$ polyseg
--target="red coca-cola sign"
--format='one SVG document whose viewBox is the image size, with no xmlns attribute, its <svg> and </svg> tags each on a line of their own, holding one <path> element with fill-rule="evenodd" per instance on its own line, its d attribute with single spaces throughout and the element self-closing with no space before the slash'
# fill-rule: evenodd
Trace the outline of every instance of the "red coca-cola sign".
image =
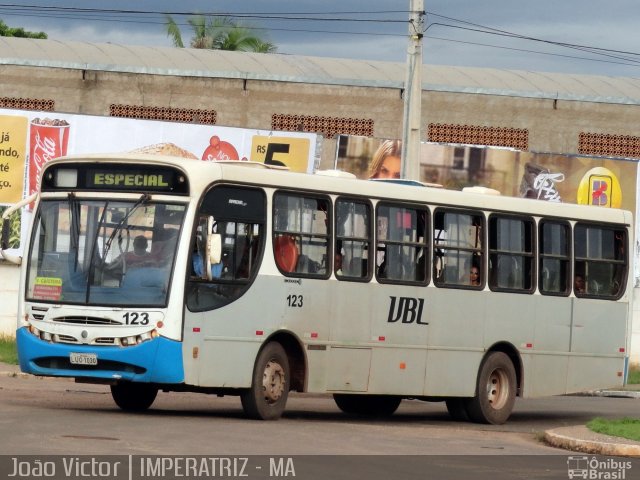
<svg viewBox="0 0 640 480">
<path fill-rule="evenodd" d="M 39 190 L 40 186 L 40 178 L 43 167 L 50 160 L 67 154 L 67 150 L 69 133 L 69 124 L 64 120 L 52 120 L 47 118 L 43 119 L 35 118 L 30 125 L 29 175 L 29 196 Z"/>
</svg>

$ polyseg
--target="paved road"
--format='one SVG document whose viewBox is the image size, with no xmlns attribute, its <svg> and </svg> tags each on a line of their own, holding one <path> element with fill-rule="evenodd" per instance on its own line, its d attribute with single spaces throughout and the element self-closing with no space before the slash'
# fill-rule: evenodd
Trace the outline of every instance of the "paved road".
<svg viewBox="0 0 640 480">
<path fill-rule="evenodd" d="M 560 426 L 582 424 L 596 416 L 614 417 L 639 415 L 640 400 L 632 399 L 589 397 L 555 397 L 531 400 L 518 400 L 512 418 L 506 425 L 493 426 L 451 422 L 443 404 L 404 400 L 395 416 L 384 420 L 364 419 L 341 414 L 330 397 L 292 395 L 283 419 L 272 422 L 251 421 L 244 418 L 238 398 L 178 393 L 160 393 L 151 410 L 142 414 L 123 413 L 113 403 L 107 386 L 75 384 L 71 380 L 0 376 L 0 451 L 6 455 L 174 455 L 239 456 L 368 455 L 356 466 L 337 467 L 348 460 L 297 459 L 299 471 L 324 472 L 324 478 L 340 478 L 339 472 L 350 468 L 371 478 L 400 469 L 412 478 L 411 472 L 428 470 L 439 473 L 437 478 L 481 478 L 521 478 L 522 471 L 539 472 L 545 478 L 550 471 L 562 473 L 551 478 L 566 478 L 567 456 L 573 453 L 543 445 L 540 440 L 544 430 Z M 390 460 L 385 455 L 409 455 L 401 460 Z"/>
</svg>

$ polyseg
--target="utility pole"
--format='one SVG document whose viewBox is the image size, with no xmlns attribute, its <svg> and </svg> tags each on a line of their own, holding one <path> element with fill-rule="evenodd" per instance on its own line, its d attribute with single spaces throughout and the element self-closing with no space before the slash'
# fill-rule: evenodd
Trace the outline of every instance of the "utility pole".
<svg viewBox="0 0 640 480">
<path fill-rule="evenodd" d="M 420 150 L 421 128 L 421 104 L 422 82 L 422 46 L 424 15 L 424 0 L 410 0 L 409 43 L 407 54 L 407 69 L 404 90 L 404 101 L 401 170 L 401 179 L 420 180 Z"/>
</svg>

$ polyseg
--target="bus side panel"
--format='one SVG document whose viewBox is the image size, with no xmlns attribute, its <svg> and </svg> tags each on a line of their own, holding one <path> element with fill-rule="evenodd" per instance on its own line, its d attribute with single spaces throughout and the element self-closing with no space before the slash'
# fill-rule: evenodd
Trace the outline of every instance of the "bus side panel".
<svg viewBox="0 0 640 480">
<path fill-rule="evenodd" d="M 626 334 L 628 307 L 627 303 L 604 300 L 574 299 L 571 347 L 571 352 L 610 355 L 620 354 L 620 349 L 626 347 Z"/>
<path fill-rule="evenodd" d="M 604 300 L 574 299 L 571 351 L 567 384 L 567 393 L 596 388 L 616 388 L 623 386 L 626 343 L 626 336 L 628 304 L 624 302 L 616 302 Z"/>
<path fill-rule="evenodd" d="M 571 324 L 571 315 L 573 298 L 568 297 L 563 297 L 534 295 L 535 321 L 535 329 L 532 341 L 532 352 L 552 352 L 566 354 L 570 348 Z M 562 384 L 564 386 L 565 378 L 565 374 L 561 374 Z"/>
<path fill-rule="evenodd" d="M 369 387 L 369 391 L 378 394 L 423 395 L 427 351 L 423 348 L 384 348 L 380 347 L 373 350 Z"/>
<path fill-rule="evenodd" d="M 592 389 L 615 388 L 620 388 L 623 386 L 625 362 L 624 357 L 603 357 L 591 356 L 573 355 L 569 357 L 567 388 L 567 393 L 574 393 Z"/>
<path fill-rule="evenodd" d="M 486 312 L 484 334 L 484 347 L 489 348 L 496 343 L 507 341 L 515 347 L 519 349 L 533 343 L 535 336 L 536 308 L 533 295 L 494 292 L 486 296 Z"/>
<path fill-rule="evenodd" d="M 475 388 L 479 366 L 483 357 L 483 352 L 467 350 L 429 349 L 427 357 L 426 380 L 423 395 L 430 396 L 449 396 L 470 397 L 475 395 Z"/>
<path fill-rule="evenodd" d="M 532 353 L 522 351 L 522 357 L 524 377 L 523 386 L 520 393 L 521 397 L 535 397 L 551 395 L 557 395 L 566 393 L 566 385 L 569 360 L 567 353 L 538 352 Z"/>
<path fill-rule="evenodd" d="M 211 338 L 205 338 L 203 342 L 202 354 L 200 360 L 200 371 L 198 385 L 205 387 L 245 388 L 251 387 L 253 369 L 257 355 L 262 344 L 260 340 L 241 338 L 230 340 Z"/>
<path fill-rule="evenodd" d="M 530 348 L 520 346 L 523 364 L 523 383 L 520 394 L 524 397 L 531 397 L 562 394 L 566 392 L 566 384 L 568 364 L 568 354 L 570 347 L 570 341 L 572 298 L 564 297 L 534 295 L 535 317 L 535 328 L 533 340 Z"/>
<path fill-rule="evenodd" d="M 429 288 L 430 293 L 426 317 L 429 323 L 429 347 L 424 390 L 422 395 L 433 396 L 473 396 L 479 366 L 483 356 L 484 336 L 482 320 L 485 316 L 487 293 L 476 291 L 463 291 L 459 289 Z"/>
</svg>

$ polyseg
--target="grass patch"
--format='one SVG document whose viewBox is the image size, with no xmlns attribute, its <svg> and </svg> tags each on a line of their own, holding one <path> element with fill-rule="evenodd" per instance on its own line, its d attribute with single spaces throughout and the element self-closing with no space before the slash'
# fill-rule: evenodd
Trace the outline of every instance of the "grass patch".
<svg viewBox="0 0 640 480">
<path fill-rule="evenodd" d="M 635 366 L 630 368 L 628 376 L 628 384 L 640 384 L 640 367 L 635 367 Z"/>
<path fill-rule="evenodd" d="M 15 339 L 13 337 L 5 336 L 0 335 L 0 362 L 12 364 L 18 364 L 17 350 L 16 345 Z"/>
<path fill-rule="evenodd" d="M 611 436 L 615 436 L 637 441 L 640 441 L 640 418 L 630 418 L 626 417 L 621 419 L 609 420 L 601 418 L 596 418 L 587 423 L 587 427 L 591 430 L 595 432 Z"/>
</svg>

